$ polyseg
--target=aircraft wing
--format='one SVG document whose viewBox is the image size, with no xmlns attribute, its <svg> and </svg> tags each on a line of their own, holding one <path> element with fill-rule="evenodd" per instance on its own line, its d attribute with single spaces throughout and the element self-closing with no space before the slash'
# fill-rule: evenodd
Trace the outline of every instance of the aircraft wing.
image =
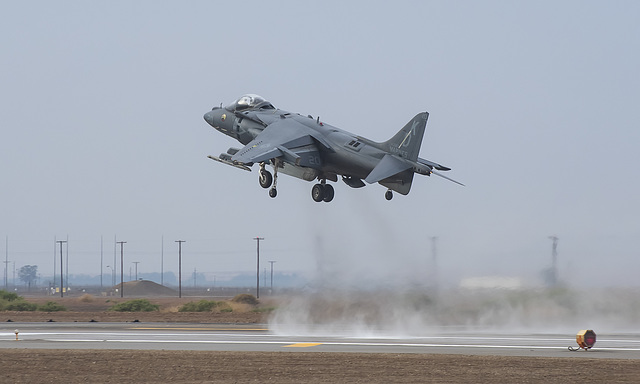
<svg viewBox="0 0 640 384">
<path fill-rule="evenodd" d="M 280 158 L 287 162 L 292 164 L 314 168 L 318 168 L 321 166 L 316 141 L 307 128 L 300 124 L 290 120 L 282 120 L 284 121 L 274 123 L 268 126 L 253 140 L 231 157 L 231 161 L 237 164 L 242 164 L 249 165 L 256 163 L 264 162 L 276 158 Z"/>
</svg>

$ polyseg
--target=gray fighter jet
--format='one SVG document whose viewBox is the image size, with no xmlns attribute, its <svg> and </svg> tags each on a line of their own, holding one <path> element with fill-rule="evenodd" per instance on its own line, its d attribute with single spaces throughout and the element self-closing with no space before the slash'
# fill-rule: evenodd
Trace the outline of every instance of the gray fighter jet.
<svg viewBox="0 0 640 384">
<path fill-rule="evenodd" d="M 327 181 L 338 182 L 338 175 L 349 187 L 358 188 L 377 182 L 387 188 L 385 198 L 391 201 L 394 191 L 404 195 L 409 194 L 414 174 L 428 175 L 435 174 L 458 184 L 463 185 L 433 170 L 446 171 L 451 169 L 436 163 L 418 157 L 428 117 L 428 112 L 419 113 L 388 141 L 379 143 L 337 128 L 323 122 L 318 117 L 304 116 L 279 109 L 258 95 L 247 94 L 225 107 L 215 107 L 204 115 L 205 121 L 217 130 L 236 139 L 245 146 L 241 149 L 230 148 L 218 157 L 207 156 L 213 160 L 245 170 L 250 171 L 253 164 L 259 164 L 259 184 L 265 189 L 270 188 L 269 195 L 275 198 L 277 194 L 277 175 L 281 172 L 308 181 L 318 180 L 310 192 L 315 202 L 330 202 L 334 197 L 334 188 Z M 269 163 L 274 169 L 273 175 L 265 168 Z"/>
</svg>

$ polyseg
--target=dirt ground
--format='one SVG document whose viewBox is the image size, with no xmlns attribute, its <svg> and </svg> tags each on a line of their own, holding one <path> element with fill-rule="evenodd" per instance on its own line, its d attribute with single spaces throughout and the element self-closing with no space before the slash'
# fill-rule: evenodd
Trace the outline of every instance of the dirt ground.
<svg viewBox="0 0 640 384">
<path fill-rule="evenodd" d="M 4 349 L 0 355 L 0 383 L 167 383 L 416 383 L 640 383 L 640 364 L 633 360 L 588 359 L 576 358 L 532 358 L 484 356 L 405 354 L 314 353 L 306 352 L 273 352 L 269 353 L 247 352 L 156 351 L 106 350 L 44 350 Z"/>
<path fill-rule="evenodd" d="M 185 383 L 407 383 L 559 383 L 640 383 L 640 364 L 635 360 L 627 360 L 576 358 L 528 358 L 518 357 L 410 354 L 382 354 L 291 352 L 135 351 L 129 350 L 50 350 L 4 349 L 0 351 L 0 383 L 160 383 L 164 382 Z M 31 322 L 55 321 L 60 322 L 85 322 L 93 320 L 103 322 L 129 322 L 137 320 L 143 322 L 227 323 L 266 323 L 268 314 L 267 309 L 274 304 L 267 299 L 257 307 L 233 304 L 233 312 L 186 313 L 177 311 L 182 304 L 202 298 L 186 297 L 147 298 L 161 308 L 156 312 L 107 312 L 110 306 L 129 299 L 88 296 L 64 297 L 29 297 L 28 301 L 42 304 L 54 300 L 69 309 L 64 312 L 0 312 L 0 321 Z"/>
</svg>

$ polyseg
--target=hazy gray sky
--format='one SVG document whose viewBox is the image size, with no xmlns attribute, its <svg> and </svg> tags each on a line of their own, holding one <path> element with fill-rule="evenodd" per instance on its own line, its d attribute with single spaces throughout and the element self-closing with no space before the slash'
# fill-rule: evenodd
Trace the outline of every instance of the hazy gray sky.
<svg viewBox="0 0 640 384">
<path fill-rule="evenodd" d="M 113 236 L 126 241 L 126 261 L 140 261 L 140 272 L 160 271 L 159 248 L 164 235 L 165 270 L 177 270 L 177 239 L 184 239 L 184 270 L 206 272 L 255 269 L 255 235 L 267 238 L 260 246 L 263 260 L 277 260 L 277 271 L 318 271 L 385 280 L 417 278 L 430 268 L 431 236 L 438 236 L 439 264 L 443 280 L 482 275 L 523 276 L 534 280 L 550 263 L 551 235 L 558 235 L 560 276 L 574 284 L 638 284 L 640 215 L 638 103 L 640 99 L 640 2 L 553 1 L 515 2 L 396 1 L 381 5 L 366 1 L 245 1 L 241 2 L 81 1 L 13 1 L 1 5 L 0 131 L 0 235 L 9 237 L 9 258 L 18 265 L 38 264 L 43 275 L 52 273 L 53 237 L 69 238 L 70 273 L 99 273 L 100 236 L 104 236 L 105 259 L 113 256 Z M 257 172 L 243 172 L 206 159 L 240 144 L 208 127 L 201 116 L 213 106 L 228 102 L 245 93 L 259 93 L 281 109 L 322 117 L 325 122 L 379 141 L 388 139 L 419 111 L 431 112 L 420 156 L 453 168 L 448 175 L 466 184 L 464 188 L 440 178 L 416 176 L 410 194 L 385 201 L 383 186 L 372 185 L 356 190 L 339 181 L 332 204 L 316 204 L 309 195 L 313 184 L 282 175 L 276 200 L 257 184 Z"/>
</svg>

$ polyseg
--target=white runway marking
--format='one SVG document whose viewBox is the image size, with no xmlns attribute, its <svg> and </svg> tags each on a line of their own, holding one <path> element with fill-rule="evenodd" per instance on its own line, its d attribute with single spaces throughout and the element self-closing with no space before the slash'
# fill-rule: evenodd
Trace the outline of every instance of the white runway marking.
<svg viewBox="0 0 640 384">
<path fill-rule="evenodd" d="M 303 335 L 282 335 L 270 333 L 263 329 L 212 329 L 208 332 L 195 328 L 150 328 L 142 330 L 125 326 L 92 326 L 81 325 L 77 327 L 66 325 L 54 326 L 15 324 L 24 327 L 24 331 L 19 333 L 20 342 L 15 341 L 14 328 L 2 327 L 0 334 L 0 348 L 48 348 L 65 349 L 74 348 L 143 349 L 147 350 L 158 349 L 223 351 L 270 351 L 297 350 L 330 352 L 407 353 L 448 353 L 493 354 L 524 356 L 598 357 L 640 359 L 640 334 L 611 335 L 599 340 L 594 348 L 586 353 L 570 353 L 566 347 L 576 346 L 573 336 L 546 334 L 501 335 L 490 333 L 436 335 L 427 337 L 358 337 Z M 305 348 L 287 348 L 291 346 L 304 346 Z"/>
</svg>

